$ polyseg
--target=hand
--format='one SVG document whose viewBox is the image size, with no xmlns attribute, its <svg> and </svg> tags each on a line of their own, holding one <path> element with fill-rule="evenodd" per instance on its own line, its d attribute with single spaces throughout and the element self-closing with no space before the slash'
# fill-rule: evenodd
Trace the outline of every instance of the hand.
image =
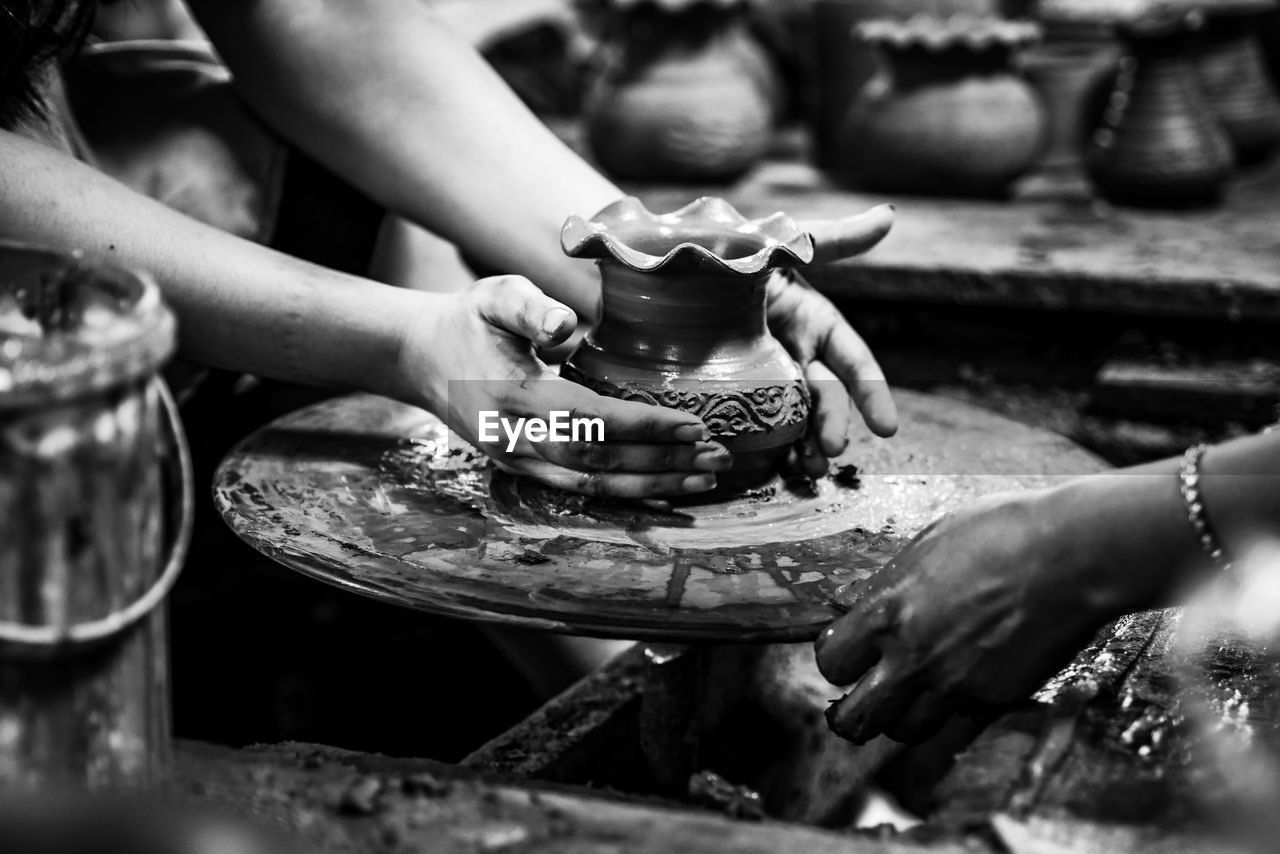
<svg viewBox="0 0 1280 854">
<path fill-rule="evenodd" d="M 955 713 L 981 712 L 1027 697 L 1089 643 L 1098 629 L 1114 616 L 1113 605 L 1129 599 L 1108 588 L 1128 582 L 1124 571 L 1107 572 L 1094 555 L 1096 544 L 1079 525 L 1088 515 L 1060 505 L 1061 496 L 1052 489 L 995 495 L 947 516 L 925 529 L 872 579 L 837 590 L 834 603 L 849 610 L 817 639 L 817 664 L 823 675 L 835 685 L 856 685 L 826 713 L 832 731 L 859 744 L 883 733 L 897 741 L 916 742 L 931 736 Z"/>
<path fill-rule="evenodd" d="M 803 370 L 813 398 L 810 434 L 790 463 L 814 478 L 827 473 L 827 459 L 841 454 L 849 442 L 850 398 L 873 434 L 890 437 L 897 430 L 897 413 L 885 376 L 867 346 L 831 302 L 797 276 L 779 272 L 771 279 L 768 291 L 768 318 L 771 329 Z M 884 205 L 847 220 L 805 223 L 815 239 L 815 261 L 823 263 L 868 251 L 886 235 L 893 224 L 893 206 Z"/>
<path fill-rule="evenodd" d="M 717 473 L 731 466 L 731 455 L 720 445 L 708 441 L 709 429 L 695 414 L 600 396 L 582 386 L 563 379 L 538 358 L 535 347 L 551 347 L 567 339 L 576 327 L 576 314 L 520 276 L 500 276 L 480 280 L 463 292 L 433 299 L 409 324 L 401 348 L 400 371 L 412 397 L 441 416 L 458 435 L 486 452 L 501 469 L 534 477 L 565 490 L 601 496 L 640 499 L 655 495 L 695 494 L 715 487 Z M 604 442 L 533 442 L 521 434 L 512 449 L 503 430 L 497 443 L 479 441 L 479 412 L 495 410 L 500 418 L 548 418 L 552 410 L 568 411 L 571 418 L 601 418 L 604 423 Z"/>
</svg>

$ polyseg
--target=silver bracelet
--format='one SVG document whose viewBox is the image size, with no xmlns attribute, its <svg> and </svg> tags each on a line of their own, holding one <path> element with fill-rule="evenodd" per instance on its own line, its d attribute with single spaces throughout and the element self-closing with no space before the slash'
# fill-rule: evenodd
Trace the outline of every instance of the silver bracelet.
<svg viewBox="0 0 1280 854">
<path fill-rule="evenodd" d="M 1180 490 L 1190 523 L 1201 545 L 1202 549 L 1216 565 L 1224 571 L 1230 569 L 1231 564 L 1212 526 L 1199 486 L 1201 460 L 1209 448 L 1207 444 L 1201 443 L 1188 448 L 1184 454 L 1179 469 Z"/>
</svg>

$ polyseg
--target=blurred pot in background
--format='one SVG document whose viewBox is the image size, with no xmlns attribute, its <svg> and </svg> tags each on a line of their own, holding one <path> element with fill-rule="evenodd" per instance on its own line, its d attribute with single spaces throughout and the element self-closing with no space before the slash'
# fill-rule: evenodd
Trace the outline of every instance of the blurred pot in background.
<svg viewBox="0 0 1280 854">
<path fill-rule="evenodd" d="M 1238 165 L 1251 165 L 1266 159 L 1280 146 L 1280 103 L 1266 67 L 1259 27 L 1261 16 L 1256 13 L 1232 13 L 1210 14 L 1199 39 L 1196 54 L 1196 64 L 1200 79 L 1215 115 L 1230 140 Z"/>
<path fill-rule="evenodd" d="M 1118 26 L 1125 45 L 1125 56 L 1100 127 L 1094 134 L 1086 156 L 1086 169 L 1097 190 L 1113 203 L 1143 207 L 1174 208 L 1205 206 L 1217 201 L 1234 165 L 1230 142 L 1218 123 L 1198 79 L 1189 34 L 1203 21 L 1197 13 L 1174 12 L 1144 17 Z"/>
<path fill-rule="evenodd" d="M 978 16 L 997 16 L 1002 5 L 1000 0 L 813 0 L 810 12 L 809 41 L 812 46 L 809 67 L 806 71 L 808 101 L 806 108 L 812 135 L 814 161 L 819 167 L 839 169 L 841 162 L 840 133 L 849 108 L 859 91 L 879 70 L 874 47 L 857 38 L 854 31 L 858 24 L 875 19 L 906 19 L 922 14 L 943 17 L 959 14 Z"/>
<path fill-rule="evenodd" d="M 1035 24 L 963 16 L 941 19 L 920 16 L 907 21 L 878 20 L 859 25 L 859 36 L 877 47 L 883 62 L 881 72 L 864 86 L 850 110 L 841 133 L 841 177 L 869 190 L 994 197 L 1008 194 L 1014 182 L 1036 164 L 1044 149 L 1047 127 L 1045 112 L 1032 88 L 1012 70 L 1013 52 L 1039 38 Z"/>
<path fill-rule="evenodd" d="M 584 113 L 589 147 L 604 171 L 620 179 L 723 182 L 740 176 L 758 161 L 769 145 L 783 87 L 771 60 L 747 29 L 745 0 L 606 0 L 604 41 L 609 60 L 588 96 Z"/>
<path fill-rule="evenodd" d="M 1104 43 L 1066 42 L 1040 45 L 1029 50 L 1022 58 L 1022 71 L 1039 95 L 1046 109 L 1048 121 L 1048 148 L 1040 163 L 1042 169 L 1056 171 L 1071 171 L 1081 168 L 1086 145 L 1098 117 L 1097 101 L 1107 95 L 1103 88 L 1110 86 L 1118 67 L 1120 52 L 1117 45 Z"/>
<path fill-rule="evenodd" d="M 1267 15 L 1263 16 L 1259 26 L 1260 38 L 1271 81 L 1274 86 L 1280 87 L 1280 11 L 1274 11 Z"/>
</svg>

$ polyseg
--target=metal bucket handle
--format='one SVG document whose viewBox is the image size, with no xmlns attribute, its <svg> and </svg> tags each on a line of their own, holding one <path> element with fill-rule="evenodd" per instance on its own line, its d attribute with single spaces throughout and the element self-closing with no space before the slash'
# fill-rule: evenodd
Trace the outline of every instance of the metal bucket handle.
<svg viewBox="0 0 1280 854">
<path fill-rule="evenodd" d="M 181 498 L 177 529 L 169 548 L 169 555 L 162 572 L 148 590 L 131 604 L 100 619 L 70 626 L 34 626 L 0 622 L 0 644 L 11 644 L 48 650 L 96 644 L 115 637 L 150 614 L 165 598 L 172 588 L 183 567 L 190 543 L 194 516 L 194 478 L 189 446 L 186 440 L 176 402 L 162 378 L 158 375 L 151 380 L 160 397 L 166 416 L 171 440 L 177 453 Z"/>
</svg>

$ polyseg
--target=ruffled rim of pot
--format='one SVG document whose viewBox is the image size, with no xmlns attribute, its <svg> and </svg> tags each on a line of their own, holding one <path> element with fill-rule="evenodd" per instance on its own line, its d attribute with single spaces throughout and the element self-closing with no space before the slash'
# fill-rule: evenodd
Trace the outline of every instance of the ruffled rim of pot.
<svg viewBox="0 0 1280 854">
<path fill-rule="evenodd" d="M 673 267 L 689 267 L 718 270 L 752 277 L 773 268 L 803 266 L 814 259 L 814 238 L 789 215 L 782 213 L 750 220 L 721 198 L 703 197 L 675 211 L 658 215 L 648 210 L 638 198 L 628 196 L 608 206 L 587 220 L 577 215 L 569 216 L 561 231 L 561 245 L 569 257 L 614 260 L 637 272 L 655 272 Z M 680 239 L 678 228 L 696 232 L 696 238 Z"/>
<path fill-rule="evenodd" d="M 871 44 L 886 45 L 902 49 L 919 48 L 938 51 L 958 47 L 981 51 L 995 47 L 1015 48 L 1035 43 L 1042 38 L 1042 28 L 1034 22 L 968 15 L 940 16 L 920 14 L 904 19 L 879 18 L 858 24 L 854 29 L 858 37 Z"/>
<path fill-rule="evenodd" d="M 1276 7 L 1275 0 L 1174 0 L 1049 0 L 1040 0 L 1038 16 L 1043 21 L 1111 25 L 1126 25 L 1156 18 L 1214 15 L 1258 14 L 1274 11 Z"/>
</svg>

